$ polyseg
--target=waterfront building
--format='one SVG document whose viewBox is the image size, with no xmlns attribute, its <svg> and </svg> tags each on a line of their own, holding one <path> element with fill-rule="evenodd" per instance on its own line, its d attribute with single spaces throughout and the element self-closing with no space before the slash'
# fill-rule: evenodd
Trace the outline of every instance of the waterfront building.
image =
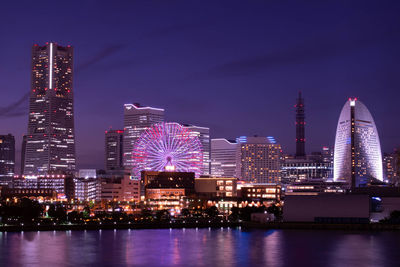
<svg viewBox="0 0 400 267">
<path fill-rule="evenodd" d="M 101 199 L 101 184 L 99 179 L 91 178 L 75 178 L 73 179 L 74 185 L 74 199 L 81 201 L 96 201 Z"/>
<path fill-rule="evenodd" d="M 141 104 L 124 104 L 124 125 L 123 148 L 123 165 L 128 168 L 132 168 L 133 164 L 132 153 L 135 142 L 140 137 L 143 132 L 153 125 L 164 121 L 164 109 L 150 107 L 146 107 L 139 105 Z"/>
<path fill-rule="evenodd" d="M 146 171 L 142 171 L 142 182 L 145 192 L 145 199 L 149 199 L 158 196 L 159 198 L 163 197 L 174 196 L 189 196 L 195 194 L 195 174 L 192 172 L 166 172 Z"/>
<path fill-rule="evenodd" d="M 296 113 L 296 123 L 295 121 L 296 129 L 296 158 L 302 158 L 306 156 L 305 145 L 306 140 L 305 135 L 305 113 L 304 100 L 302 96 L 300 91 L 299 93 L 296 104 L 295 103 Z"/>
<path fill-rule="evenodd" d="M 32 176 L 15 176 L 13 179 L 13 188 L 20 189 L 26 189 L 24 190 L 33 189 L 46 189 L 53 190 L 57 192 L 57 198 L 61 200 L 71 199 L 73 198 L 74 190 L 73 178 L 71 175 L 59 174 L 46 174 L 48 175 Z"/>
<path fill-rule="evenodd" d="M 236 177 L 237 150 L 237 144 L 235 141 L 231 141 L 223 138 L 217 139 L 211 139 L 211 177 Z"/>
<path fill-rule="evenodd" d="M 206 197 L 210 198 L 221 197 L 237 197 L 237 190 L 236 192 L 237 185 L 237 178 L 231 177 L 201 177 L 199 178 L 195 178 L 195 190 L 197 195 Z"/>
<path fill-rule="evenodd" d="M 281 161 L 282 153 L 280 144 L 277 144 L 273 137 L 256 137 L 258 136 L 250 137 L 243 136 L 238 138 L 237 137 L 238 149 L 238 160 L 236 168 L 236 175 L 239 179 L 247 182 L 262 183 L 281 183 Z"/>
<path fill-rule="evenodd" d="M 292 183 L 286 186 L 285 191 L 285 195 L 317 195 L 325 193 L 345 193 L 347 184 L 342 182 L 326 182 L 324 178 L 319 180 L 315 179 L 316 180 L 308 180 L 297 182 Z"/>
<path fill-rule="evenodd" d="M 0 185 L 7 185 L 11 183 L 13 176 L 14 178 L 15 166 L 15 140 L 13 135 L 9 134 L 7 135 L 0 135 Z"/>
<path fill-rule="evenodd" d="M 377 129 L 371 114 L 363 103 L 355 98 L 350 98 L 345 104 L 341 112 L 337 126 L 334 153 L 334 181 L 346 181 L 352 188 L 365 185 L 373 180 L 383 181 L 382 158 L 380 143 Z"/>
<path fill-rule="evenodd" d="M 240 196 L 244 201 L 242 204 L 246 203 L 245 207 L 249 203 L 261 203 L 267 206 L 273 203 L 279 203 L 282 198 L 282 191 L 281 186 L 277 184 L 259 183 L 238 183 L 238 192 L 240 189 Z"/>
<path fill-rule="evenodd" d="M 73 73 L 73 48 L 69 46 L 65 47 L 59 45 L 55 43 L 47 43 L 43 46 L 33 45 L 32 51 L 31 86 L 29 102 L 29 115 L 25 154 L 24 174 L 31 175 L 47 174 L 54 171 L 75 171 L 75 145 L 74 122 L 73 91 L 72 81 Z"/>
<path fill-rule="evenodd" d="M 105 133 L 105 169 L 107 170 L 122 169 L 123 167 L 123 141 L 124 131 L 122 130 L 107 130 Z"/>
<path fill-rule="evenodd" d="M 400 186 L 400 175 L 399 171 L 400 159 L 400 153 L 399 151 L 395 151 L 392 153 L 385 153 L 383 157 L 383 164 L 384 180 L 387 182 L 396 186 Z"/>
<path fill-rule="evenodd" d="M 140 202 L 141 198 L 140 181 L 132 179 L 129 174 L 125 174 L 121 176 L 116 175 L 110 178 L 101 178 L 100 183 L 101 183 L 100 187 L 101 193 L 101 200 L 112 201 L 129 201 Z"/>
<path fill-rule="evenodd" d="M 202 152 L 203 158 L 202 163 L 203 165 L 201 169 L 201 175 L 205 176 L 209 176 L 211 172 L 211 164 L 210 158 L 211 150 L 210 133 L 210 129 L 206 127 L 195 126 L 193 125 L 184 124 L 183 126 L 189 130 L 192 136 L 198 137 L 202 146 Z"/>
</svg>

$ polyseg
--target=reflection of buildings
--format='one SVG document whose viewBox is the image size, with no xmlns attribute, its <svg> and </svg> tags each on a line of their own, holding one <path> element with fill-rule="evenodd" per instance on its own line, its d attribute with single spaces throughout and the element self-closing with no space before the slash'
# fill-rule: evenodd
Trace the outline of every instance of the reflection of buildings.
<svg viewBox="0 0 400 267">
<path fill-rule="evenodd" d="M 211 198 L 220 197 L 236 197 L 237 193 L 236 189 L 237 187 L 237 178 L 216 177 L 218 178 L 195 178 L 195 190 L 197 195 Z"/>
<path fill-rule="evenodd" d="M 342 109 L 339 119 L 336 133 L 334 157 L 334 181 L 346 181 L 352 187 L 362 186 L 373 180 L 383 181 L 382 162 L 381 148 L 377 129 L 371 114 L 363 103 L 354 98 L 347 101 Z"/>
<path fill-rule="evenodd" d="M 218 139 L 211 139 L 211 177 L 235 177 L 236 173 L 237 153 L 237 143 L 233 141 L 226 140 L 222 138 Z"/>
<path fill-rule="evenodd" d="M 124 131 L 122 130 L 109 130 L 105 132 L 105 164 L 106 170 L 110 170 L 119 169 L 123 168 L 123 139 Z"/>
<path fill-rule="evenodd" d="M 203 166 L 201 169 L 201 175 L 205 175 L 206 176 L 210 175 L 210 155 L 211 151 L 210 136 L 210 129 L 206 127 L 202 127 L 191 125 L 182 125 L 186 128 L 191 131 L 191 136 L 195 136 L 198 137 L 202 146 L 203 160 Z"/>
<path fill-rule="evenodd" d="M 237 177 L 244 181 L 259 183 L 280 183 L 281 179 L 281 146 L 277 143 L 273 137 L 249 137 L 244 136 L 237 138 L 238 146 L 238 160 L 236 168 Z"/>
<path fill-rule="evenodd" d="M 65 47 L 60 46 L 55 43 L 47 43 L 43 46 L 33 45 L 32 51 L 31 87 L 29 105 L 29 113 L 28 130 L 26 140 L 26 147 L 23 153 L 25 155 L 24 172 L 25 175 L 47 174 L 53 171 L 71 171 L 75 170 L 75 147 L 74 124 L 73 93 L 72 82 L 73 70 L 73 48 L 69 46 Z"/>
<path fill-rule="evenodd" d="M 13 135 L 9 134 L 7 135 L 0 135 L 0 185 L 7 185 L 11 182 L 14 175 L 15 167 L 15 140 Z"/>
<path fill-rule="evenodd" d="M 151 107 L 144 107 L 137 104 L 124 104 L 124 126 L 123 149 L 123 162 L 124 166 L 129 168 L 133 166 L 132 152 L 135 142 L 140 136 L 144 131 L 154 124 L 159 123 L 164 121 L 164 109 L 155 108 Z"/>
</svg>

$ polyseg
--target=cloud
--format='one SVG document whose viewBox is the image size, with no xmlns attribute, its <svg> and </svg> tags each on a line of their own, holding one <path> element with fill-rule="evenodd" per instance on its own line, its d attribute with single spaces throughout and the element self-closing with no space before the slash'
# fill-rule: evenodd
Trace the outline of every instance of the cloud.
<svg viewBox="0 0 400 267">
<path fill-rule="evenodd" d="M 3 107 L 0 107 L 0 117 L 17 117 L 22 116 L 27 114 L 25 110 L 26 110 L 26 106 L 21 106 L 27 102 L 30 93 L 29 92 L 25 94 L 21 97 L 21 98 L 7 106 Z"/>
<path fill-rule="evenodd" d="M 395 38 L 397 38 L 394 30 L 384 32 L 376 33 L 372 35 L 365 34 L 346 41 L 337 40 L 331 37 L 330 39 L 310 39 L 300 44 L 291 47 L 287 49 L 272 51 L 266 54 L 262 54 L 258 56 L 237 59 L 217 66 L 211 69 L 203 75 L 194 75 L 197 76 L 208 76 L 214 78 L 220 78 L 228 76 L 244 76 L 249 75 L 271 68 L 283 66 L 299 64 L 317 60 L 323 60 L 335 57 L 346 55 L 372 45 Z"/>
<path fill-rule="evenodd" d="M 116 53 L 124 48 L 124 44 L 114 44 L 105 47 L 99 52 L 94 55 L 88 60 L 80 64 L 76 67 L 74 73 L 79 72 L 88 68 L 91 66 Z"/>
</svg>

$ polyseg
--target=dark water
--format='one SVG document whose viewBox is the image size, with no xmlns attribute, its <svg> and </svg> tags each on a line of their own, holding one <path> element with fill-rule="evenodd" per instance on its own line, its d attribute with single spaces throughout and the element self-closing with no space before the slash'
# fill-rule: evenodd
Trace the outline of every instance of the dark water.
<svg viewBox="0 0 400 267">
<path fill-rule="evenodd" d="M 298 230 L 244 231 L 225 228 L 222 229 L 124 230 L 37 232 L 11 233 L 0 233 L 0 266 L 211 266 L 348 266 L 400 266 L 400 232 L 359 232 Z"/>
</svg>

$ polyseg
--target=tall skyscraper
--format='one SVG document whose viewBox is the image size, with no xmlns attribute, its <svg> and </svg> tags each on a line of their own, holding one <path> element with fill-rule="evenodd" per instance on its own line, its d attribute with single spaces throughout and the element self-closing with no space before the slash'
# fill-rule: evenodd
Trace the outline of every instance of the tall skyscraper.
<svg viewBox="0 0 400 267">
<path fill-rule="evenodd" d="M 223 138 L 217 139 L 211 139 L 211 173 L 212 177 L 236 177 L 237 148 L 237 143 L 234 141 L 230 141 Z"/>
<path fill-rule="evenodd" d="M 159 123 L 164 121 L 164 109 L 149 107 L 144 107 L 137 103 L 135 104 L 124 104 L 124 126 L 123 149 L 123 161 L 124 167 L 128 168 L 132 168 L 133 164 L 132 156 L 132 152 L 135 142 L 140 136 L 144 131 L 154 124 Z"/>
<path fill-rule="evenodd" d="M 207 176 L 209 176 L 211 172 L 210 155 L 211 148 L 210 135 L 210 129 L 206 127 L 202 127 L 191 125 L 186 125 L 182 125 L 190 131 L 192 135 L 198 137 L 202 145 L 203 159 L 202 175 Z"/>
<path fill-rule="evenodd" d="M 11 182 L 14 175 L 15 167 L 15 140 L 13 135 L 9 134 L 7 135 L 0 135 L 0 185 L 6 185 Z"/>
<path fill-rule="evenodd" d="M 25 161 L 24 174 L 30 175 L 39 174 L 44 174 L 55 171 L 74 171 L 76 162 L 75 153 L 74 118 L 73 99 L 73 87 L 72 83 L 73 73 L 73 48 L 69 46 L 65 47 L 59 45 L 55 43 L 47 43 L 43 46 L 33 45 L 32 51 L 31 87 L 29 105 L 29 116 L 25 155 Z"/>
<path fill-rule="evenodd" d="M 124 131 L 122 130 L 109 130 L 105 132 L 105 166 L 106 170 L 115 170 L 122 169 L 123 167 L 123 137 Z"/>
<path fill-rule="evenodd" d="M 352 99 L 350 98 L 343 107 L 340 115 L 337 127 L 334 154 L 334 181 L 346 181 L 352 188 L 364 185 L 369 181 L 376 179 L 383 182 L 382 157 L 380 143 L 377 129 L 371 114 L 363 103 L 356 98 Z"/>
<path fill-rule="evenodd" d="M 300 91 L 299 93 L 295 107 L 296 109 L 296 123 L 295 121 L 296 127 L 296 158 L 303 158 L 306 156 L 305 147 L 305 115 L 304 104 L 304 100 L 302 96 Z"/>
<path fill-rule="evenodd" d="M 21 163 L 20 172 L 21 175 L 24 174 L 25 162 L 26 145 L 27 139 L 27 135 L 23 135 L 22 143 L 21 148 L 21 160 L 20 165 Z"/>
<path fill-rule="evenodd" d="M 281 179 L 281 160 L 282 155 L 281 146 L 277 143 L 273 137 L 249 137 L 244 136 L 237 138 L 238 148 L 238 152 L 237 175 L 238 179 L 249 182 L 260 183 L 280 183 Z"/>
</svg>

